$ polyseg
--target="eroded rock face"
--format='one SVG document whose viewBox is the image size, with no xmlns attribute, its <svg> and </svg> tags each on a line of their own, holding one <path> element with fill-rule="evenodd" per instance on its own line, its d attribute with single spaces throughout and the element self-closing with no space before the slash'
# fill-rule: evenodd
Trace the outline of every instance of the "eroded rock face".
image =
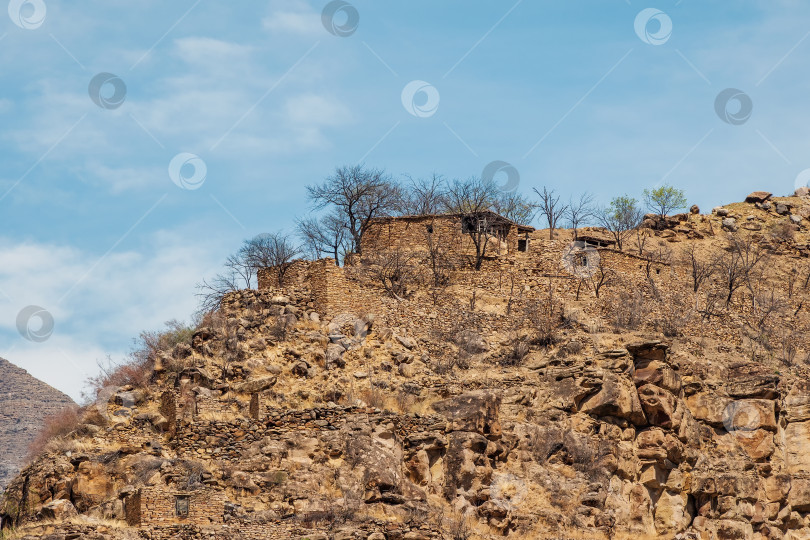
<svg viewBox="0 0 810 540">
<path fill-rule="evenodd" d="M 464 394 L 458 397 L 434 403 L 432 407 L 437 413 L 445 417 L 448 422 L 447 431 L 467 431 L 496 437 L 500 435 L 501 429 L 498 419 L 498 409 L 500 405 L 500 398 L 496 393 L 487 391 L 479 391 Z"/>
<path fill-rule="evenodd" d="M 67 396 L 31 376 L 24 370 L 0 358 L 0 493 L 19 470 L 27 455 L 29 446 L 42 426 L 45 418 L 58 413 L 68 407 L 75 406 L 74 402 Z"/>
<path fill-rule="evenodd" d="M 436 359 L 424 349 L 424 338 L 402 339 L 405 333 L 370 325 L 371 317 L 337 316 L 327 328 L 316 328 L 306 307 L 294 310 L 308 324 L 297 341 L 266 352 L 264 321 L 293 312 L 276 296 L 269 306 L 250 305 L 259 322 L 234 315 L 226 337 L 211 331 L 195 334 L 187 368 L 168 373 L 162 367 L 156 387 L 112 398 L 103 412 L 115 421 L 84 428 L 81 443 L 69 451 L 57 450 L 27 468 L 12 484 L 1 512 L 7 520 L 89 518 L 135 522 L 155 538 L 205 538 L 199 527 L 226 526 L 247 538 L 278 537 L 405 539 L 449 537 L 449 524 L 462 531 L 466 519 L 485 538 L 651 537 L 672 538 L 801 538 L 810 527 L 810 386 L 747 361 L 725 366 L 685 355 L 681 347 L 653 339 L 610 337 L 590 344 L 581 336 L 564 347 L 531 350 L 520 367 L 488 372 L 498 380 L 457 380 L 427 372 Z M 189 521 L 177 519 L 177 496 L 192 495 Z M 179 527 L 158 532 L 148 528 L 160 521 Z M 227 350 L 232 362 L 218 362 L 217 350 Z M 445 524 L 429 521 L 439 508 Z M 490 348 L 497 349 L 497 340 L 487 337 Z M 198 504 L 211 504 L 195 515 Z M 375 353 L 385 359 L 374 366 Z"/>
<path fill-rule="evenodd" d="M 647 422 L 636 388 L 628 378 L 619 376 L 613 373 L 606 373 L 602 381 L 602 387 L 597 393 L 582 400 L 579 407 L 582 412 L 599 416 L 613 416 L 626 419 L 636 425 L 643 425 Z"/>
</svg>

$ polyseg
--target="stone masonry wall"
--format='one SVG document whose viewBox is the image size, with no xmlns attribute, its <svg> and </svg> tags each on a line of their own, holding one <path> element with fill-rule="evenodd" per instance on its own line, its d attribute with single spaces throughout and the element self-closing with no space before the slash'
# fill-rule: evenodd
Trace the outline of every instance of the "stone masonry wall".
<svg viewBox="0 0 810 540">
<path fill-rule="evenodd" d="M 308 281 L 310 262 L 302 259 L 298 259 L 291 262 L 283 277 L 283 283 L 284 287 L 305 287 Z M 259 289 L 268 289 L 279 288 L 278 278 L 278 274 L 275 269 L 267 268 L 262 268 L 257 271 Z"/>
<path fill-rule="evenodd" d="M 188 492 L 157 488 L 143 488 L 137 496 L 140 508 L 138 525 L 153 526 L 164 526 L 178 524 L 183 524 L 201 526 L 209 526 L 222 523 L 225 510 L 226 497 L 224 493 L 211 489 L 204 489 Z M 188 496 L 188 516 L 180 517 L 176 515 L 176 502 L 177 496 Z"/>
<path fill-rule="evenodd" d="M 413 216 L 415 217 L 383 218 L 376 219 L 363 235 L 361 249 L 364 257 L 388 251 L 426 251 L 429 241 L 440 244 L 453 256 L 470 256 L 475 254 L 475 246 L 470 236 L 462 232 L 462 219 L 457 216 Z M 492 236 L 486 251 L 492 256 L 503 256 L 516 252 L 518 236 L 516 226 L 509 226 L 505 241 L 499 241 Z"/>
</svg>

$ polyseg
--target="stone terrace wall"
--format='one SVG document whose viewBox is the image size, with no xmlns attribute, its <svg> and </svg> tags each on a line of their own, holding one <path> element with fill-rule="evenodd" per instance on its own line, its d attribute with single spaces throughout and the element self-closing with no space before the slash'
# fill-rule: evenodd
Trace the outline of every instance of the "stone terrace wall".
<svg viewBox="0 0 810 540">
<path fill-rule="evenodd" d="M 316 310 L 327 318 L 346 312 L 361 316 L 366 313 L 374 313 L 381 324 L 391 327 L 448 330 L 458 319 L 456 305 L 445 305 L 443 301 L 434 306 L 423 302 L 415 304 L 390 298 L 378 283 L 373 281 L 367 264 L 341 267 L 335 266 L 333 259 L 323 259 L 309 263 L 307 272 L 308 300 Z M 593 294 L 588 286 L 564 269 L 562 260 L 570 240 L 549 240 L 545 231 L 537 231 L 529 234 L 530 251 L 516 252 L 507 257 L 486 258 L 480 271 L 462 267 L 452 273 L 452 283 L 472 291 L 484 292 L 506 301 L 510 296 L 517 301 L 544 298 L 552 287 L 556 299 L 573 298 L 580 287 L 582 294 Z M 629 251 L 619 252 L 611 248 L 598 248 L 605 267 L 611 269 L 613 281 L 622 281 L 621 290 L 640 290 L 647 280 L 645 267 L 647 262 Z M 670 285 L 673 280 L 686 278 L 686 269 L 680 269 L 678 275 L 671 264 L 654 263 L 651 270 L 657 284 Z M 503 330 L 511 323 L 504 316 L 483 312 L 487 328 Z M 294 287 L 298 295 L 307 295 L 302 287 Z M 418 236 L 421 232 L 413 230 L 410 234 Z M 677 248 L 673 246 L 673 256 L 677 255 Z M 650 244 L 658 239 L 652 238 Z M 611 290 L 610 284 L 605 290 Z"/>
<path fill-rule="evenodd" d="M 250 445 L 269 436 L 275 438 L 288 432 L 304 430 L 319 430 L 330 431 L 347 422 L 362 421 L 374 425 L 392 422 L 399 436 L 405 438 L 414 433 L 439 429 L 443 430 L 445 426 L 444 418 L 437 416 L 405 416 L 370 408 L 346 407 L 304 409 L 296 410 L 265 408 L 260 421 L 255 421 L 249 418 L 230 421 L 212 421 L 200 420 L 188 425 L 178 425 L 176 438 L 169 443 L 181 456 L 187 459 L 211 458 L 227 460 L 239 460 Z"/>
<path fill-rule="evenodd" d="M 321 259 L 310 264 L 309 275 L 309 280 L 312 293 L 312 300 L 318 310 L 328 316 L 346 312 L 363 312 L 371 310 L 378 305 L 380 296 L 379 291 L 363 287 L 356 283 L 349 280 L 344 269 L 335 265 L 333 259 Z"/>
<path fill-rule="evenodd" d="M 285 273 L 283 277 L 283 281 L 284 287 L 295 287 L 306 288 L 308 284 L 310 261 L 298 259 L 291 262 L 290 266 Z M 261 290 L 279 288 L 278 277 L 277 271 L 273 268 L 260 268 L 257 273 L 258 279 L 258 288 Z"/>
<path fill-rule="evenodd" d="M 330 528 L 330 534 L 321 531 L 325 529 L 308 528 L 299 523 L 286 521 L 254 521 L 238 519 L 231 519 L 227 524 L 214 528 L 183 525 L 142 529 L 141 535 L 152 540 L 195 540 L 199 539 L 214 540 L 316 540 L 332 538 L 350 539 L 367 537 L 376 532 L 388 532 L 390 538 L 430 538 L 428 529 L 421 531 L 417 528 L 404 527 L 399 530 L 392 530 L 379 523 L 369 522 L 358 524 L 353 527 L 335 531 Z M 404 536 L 410 532 L 418 535 L 410 537 Z"/>
</svg>

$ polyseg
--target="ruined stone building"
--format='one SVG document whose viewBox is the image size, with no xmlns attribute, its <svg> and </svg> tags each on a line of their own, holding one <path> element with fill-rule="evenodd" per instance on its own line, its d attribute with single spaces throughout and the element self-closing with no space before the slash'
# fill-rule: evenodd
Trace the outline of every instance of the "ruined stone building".
<svg viewBox="0 0 810 540">
<path fill-rule="evenodd" d="M 485 254 L 489 257 L 501 257 L 529 251 L 530 234 L 536 230 L 532 227 L 518 224 L 494 212 L 488 211 L 471 214 L 446 214 L 386 217 L 372 219 L 362 239 L 361 252 L 365 257 L 376 253 L 398 250 L 425 251 L 435 244 L 451 253 L 461 255 L 475 255 L 474 237 L 478 236 L 486 242 Z"/>
</svg>

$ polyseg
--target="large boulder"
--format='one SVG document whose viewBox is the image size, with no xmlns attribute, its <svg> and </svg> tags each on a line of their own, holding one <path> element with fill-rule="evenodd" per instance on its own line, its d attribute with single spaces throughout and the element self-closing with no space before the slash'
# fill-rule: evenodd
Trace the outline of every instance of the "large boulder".
<svg viewBox="0 0 810 540">
<path fill-rule="evenodd" d="M 664 491 L 659 498 L 655 506 L 655 510 L 654 521 L 656 530 L 659 534 L 668 536 L 676 534 L 683 531 L 691 522 L 693 517 L 694 511 L 693 505 L 688 501 L 687 495 L 679 493 L 672 493 L 668 491 Z"/>
<path fill-rule="evenodd" d="M 488 391 L 475 391 L 435 403 L 432 406 L 435 411 L 447 419 L 447 432 L 462 431 L 478 433 L 493 438 L 501 437 L 501 428 L 498 418 L 500 403 L 500 397 L 495 393 Z"/>
<path fill-rule="evenodd" d="M 64 499 L 58 499 L 45 504 L 40 510 L 38 514 L 39 519 L 55 521 L 64 521 L 78 516 L 77 508 L 69 501 Z"/>
<path fill-rule="evenodd" d="M 694 418 L 715 426 L 723 426 L 724 414 L 728 405 L 732 400 L 728 398 L 718 395 L 712 392 L 700 392 L 686 397 L 686 403 Z"/>
<path fill-rule="evenodd" d="M 738 398 L 754 398 L 773 399 L 777 397 L 779 393 L 777 388 L 779 381 L 779 377 L 768 371 L 764 366 L 757 364 L 745 364 L 732 367 L 728 370 L 726 377 L 725 389 L 731 397 Z"/>
<path fill-rule="evenodd" d="M 748 203 L 762 203 L 768 200 L 772 197 L 772 193 L 765 191 L 756 191 L 751 193 L 746 197 L 745 202 Z"/>
<path fill-rule="evenodd" d="M 680 376 L 668 365 L 665 362 L 657 360 L 641 360 L 636 362 L 633 376 L 635 384 L 639 386 L 646 384 L 653 384 L 677 395 L 681 388 L 682 384 Z"/>
<path fill-rule="evenodd" d="M 798 380 L 791 388 L 785 397 L 784 406 L 784 410 L 787 422 L 797 422 L 810 420 L 810 381 L 804 380 Z"/>
<path fill-rule="evenodd" d="M 788 473 L 795 474 L 810 473 L 810 452 L 807 451 L 810 446 L 810 421 L 789 423 L 784 431 L 785 459 Z"/>
<path fill-rule="evenodd" d="M 641 360 L 645 360 L 650 361 L 655 360 L 662 361 L 666 359 L 668 348 L 669 350 L 669 345 L 658 340 L 652 340 L 648 341 L 641 341 L 628 344 L 626 348 L 632 355 L 637 363 Z"/>
<path fill-rule="evenodd" d="M 626 377 L 609 372 L 604 375 L 600 391 L 584 399 L 580 404 L 579 408 L 582 412 L 598 416 L 612 416 L 626 419 L 636 425 L 645 425 L 647 421 L 634 384 Z"/>
<path fill-rule="evenodd" d="M 639 398 L 647 420 L 651 425 L 660 426 L 666 428 L 677 429 L 679 423 L 677 417 L 675 417 L 676 407 L 676 398 L 669 392 L 659 387 L 652 384 L 648 384 L 641 386 L 638 390 Z"/>
<path fill-rule="evenodd" d="M 489 461 L 486 457 L 488 442 L 486 438 L 478 433 L 463 432 L 450 433 L 448 447 L 444 459 L 444 495 L 450 501 L 461 495 L 469 499 L 485 486 L 489 485 L 492 471 Z"/>
<path fill-rule="evenodd" d="M 103 464 L 89 461 L 85 461 L 79 464 L 78 469 L 73 485 L 72 490 L 73 500 L 77 509 L 82 513 L 93 507 L 103 502 L 106 498 L 110 496 L 113 490 L 113 484 L 112 477 Z"/>
<path fill-rule="evenodd" d="M 729 432 L 744 431 L 751 431 L 759 429 L 764 429 L 772 431 L 776 431 L 777 428 L 775 406 L 775 402 L 770 400 L 758 399 L 742 399 L 729 402 L 724 409 L 722 418 L 724 426 Z"/>
<path fill-rule="evenodd" d="M 794 478 L 791 483 L 790 489 L 788 497 L 788 502 L 794 511 L 805 512 L 810 511 L 810 479 L 806 478 Z"/>
</svg>

